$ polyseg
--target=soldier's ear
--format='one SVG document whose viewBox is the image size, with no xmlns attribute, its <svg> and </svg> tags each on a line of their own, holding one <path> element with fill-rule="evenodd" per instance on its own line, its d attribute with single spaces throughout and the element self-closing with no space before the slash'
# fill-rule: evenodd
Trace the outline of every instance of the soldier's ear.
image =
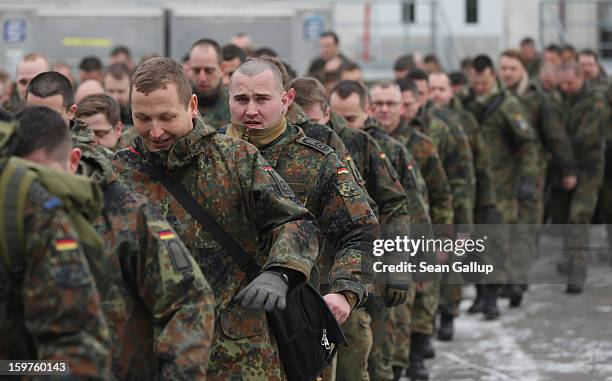
<svg viewBox="0 0 612 381">
<path fill-rule="evenodd" d="M 69 154 L 68 171 L 74 175 L 77 171 L 80 163 L 81 155 L 81 150 L 78 148 L 72 148 Z"/>
<path fill-rule="evenodd" d="M 191 114 L 192 119 L 193 118 L 195 118 L 199 115 L 198 106 L 198 99 L 196 95 L 194 94 L 193 93 L 189 102 L 188 109 Z"/>
<path fill-rule="evenodd" d="M 289 107 L 290 103 L 291 102 L 290 97 L 286 91 L 283 91 L 282 95 L 281 96 L 281 104 L 283 111 L 283 113 L 286 113 Z"/>
<path fill-rule="evenodd" d="M 117 133 L 121 133 L 121 130 L 122 132 L 124 126 L 122 122 L 123 121 L 119 121 L 114 127 L 114 128 Z"/>
<path fill-rule="evenodd" d="M 69 120 L 72 120 L 75 116 L 77 110 L 77 106 L 75 103 L 68 108 L 67 115 Z"/>
</svg>

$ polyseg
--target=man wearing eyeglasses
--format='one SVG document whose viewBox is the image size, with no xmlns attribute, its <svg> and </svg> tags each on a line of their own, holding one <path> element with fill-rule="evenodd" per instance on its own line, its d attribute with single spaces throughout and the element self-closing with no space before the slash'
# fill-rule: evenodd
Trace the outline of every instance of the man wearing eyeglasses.
<svg viewBox="0 0 612 381">
<path fill-rule="evenodd" d="M 123 130 L 124 125 L 121 120 L 120 107 L 118 103 L 111 96 L 104 94 L 94 94 L 86 97 L 78 103 L 75 118 L 87 124 L 89 129 L 94 133 L 93 141 L 113 151 L 116 151 L 130 145 L 136 134 L 131 129 Z"/>
<path fill-rule="evenodd" d="M 204 121 L 216 129 L 226 125 L 231 122 L 228 99 L 228 90 L 222 85 L 223 72 L 221 69 L 222 55 L 220 46 L 216 41 L 209 39 L 200 39 L 192 45 L 189 55 L 188 68 L 188 76 L 192 87 L 193 93 L 198 97 L 198 109 Z"/>
</svg>

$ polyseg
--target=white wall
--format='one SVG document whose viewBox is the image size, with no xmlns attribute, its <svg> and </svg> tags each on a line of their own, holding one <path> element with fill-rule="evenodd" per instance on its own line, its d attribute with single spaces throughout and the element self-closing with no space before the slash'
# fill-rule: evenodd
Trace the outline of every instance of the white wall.
<svg viewBox="0 0 612 381">
<path fill-rule="evenodd" d="M 536 46 L 541 46 L 539 39 L 539 8 L 539 1 L 529 0 L 507 0 L 505 6 L 505 25 L 506 29 L 505 34 L 504 45 L 511 47 L 518 47 L 522 39 L 528 36 L 533 38 L 536 42 Z"/>
</svg>

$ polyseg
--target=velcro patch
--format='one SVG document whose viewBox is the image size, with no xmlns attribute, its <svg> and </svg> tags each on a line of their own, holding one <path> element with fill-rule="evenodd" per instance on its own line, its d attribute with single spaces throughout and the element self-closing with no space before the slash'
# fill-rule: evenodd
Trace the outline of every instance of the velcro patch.
<svg viewBox="0 0 612 381">
<path fill-rule="evenodd" d="M 308 137 L 303 137 L 297 140 L 297 142 L 301 144 L 314 149 L 320 152 L 325 155 L 327 155 L 333 153 L 334 151 L 332 148 L 320 141 L 316 139 Z"/>
</svg>

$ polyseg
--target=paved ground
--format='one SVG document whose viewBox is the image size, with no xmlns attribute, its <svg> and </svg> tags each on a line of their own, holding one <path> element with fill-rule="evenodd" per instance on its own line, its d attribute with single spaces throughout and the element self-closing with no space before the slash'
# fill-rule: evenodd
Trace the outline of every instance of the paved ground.
<svg viewBox="0 0 612 381">
<path fill-rule="evenodd" d="M 553 285 L 531 285 L 521 309 L 509 310 L 507 300 L 501 300 L 502 318 L 494 322 L 483 321 L 481 317 L 465 314 L 473 296 L 472 287 L 466 288 L 466 299 L 462 304 L 462 315 L 456 322 L 456 339 L 449 343 L 434 341 L 437 357 L 427 363 L 431 370 L 431 381 L 495 381 L 499 380 L 542 381 L 612 381 L 612 267 L 596 262 L 589 268 L 589 283 L 582 295 L 568 295 L 563 292 L 565 288 L 561 283 Z"/>
</svg>

